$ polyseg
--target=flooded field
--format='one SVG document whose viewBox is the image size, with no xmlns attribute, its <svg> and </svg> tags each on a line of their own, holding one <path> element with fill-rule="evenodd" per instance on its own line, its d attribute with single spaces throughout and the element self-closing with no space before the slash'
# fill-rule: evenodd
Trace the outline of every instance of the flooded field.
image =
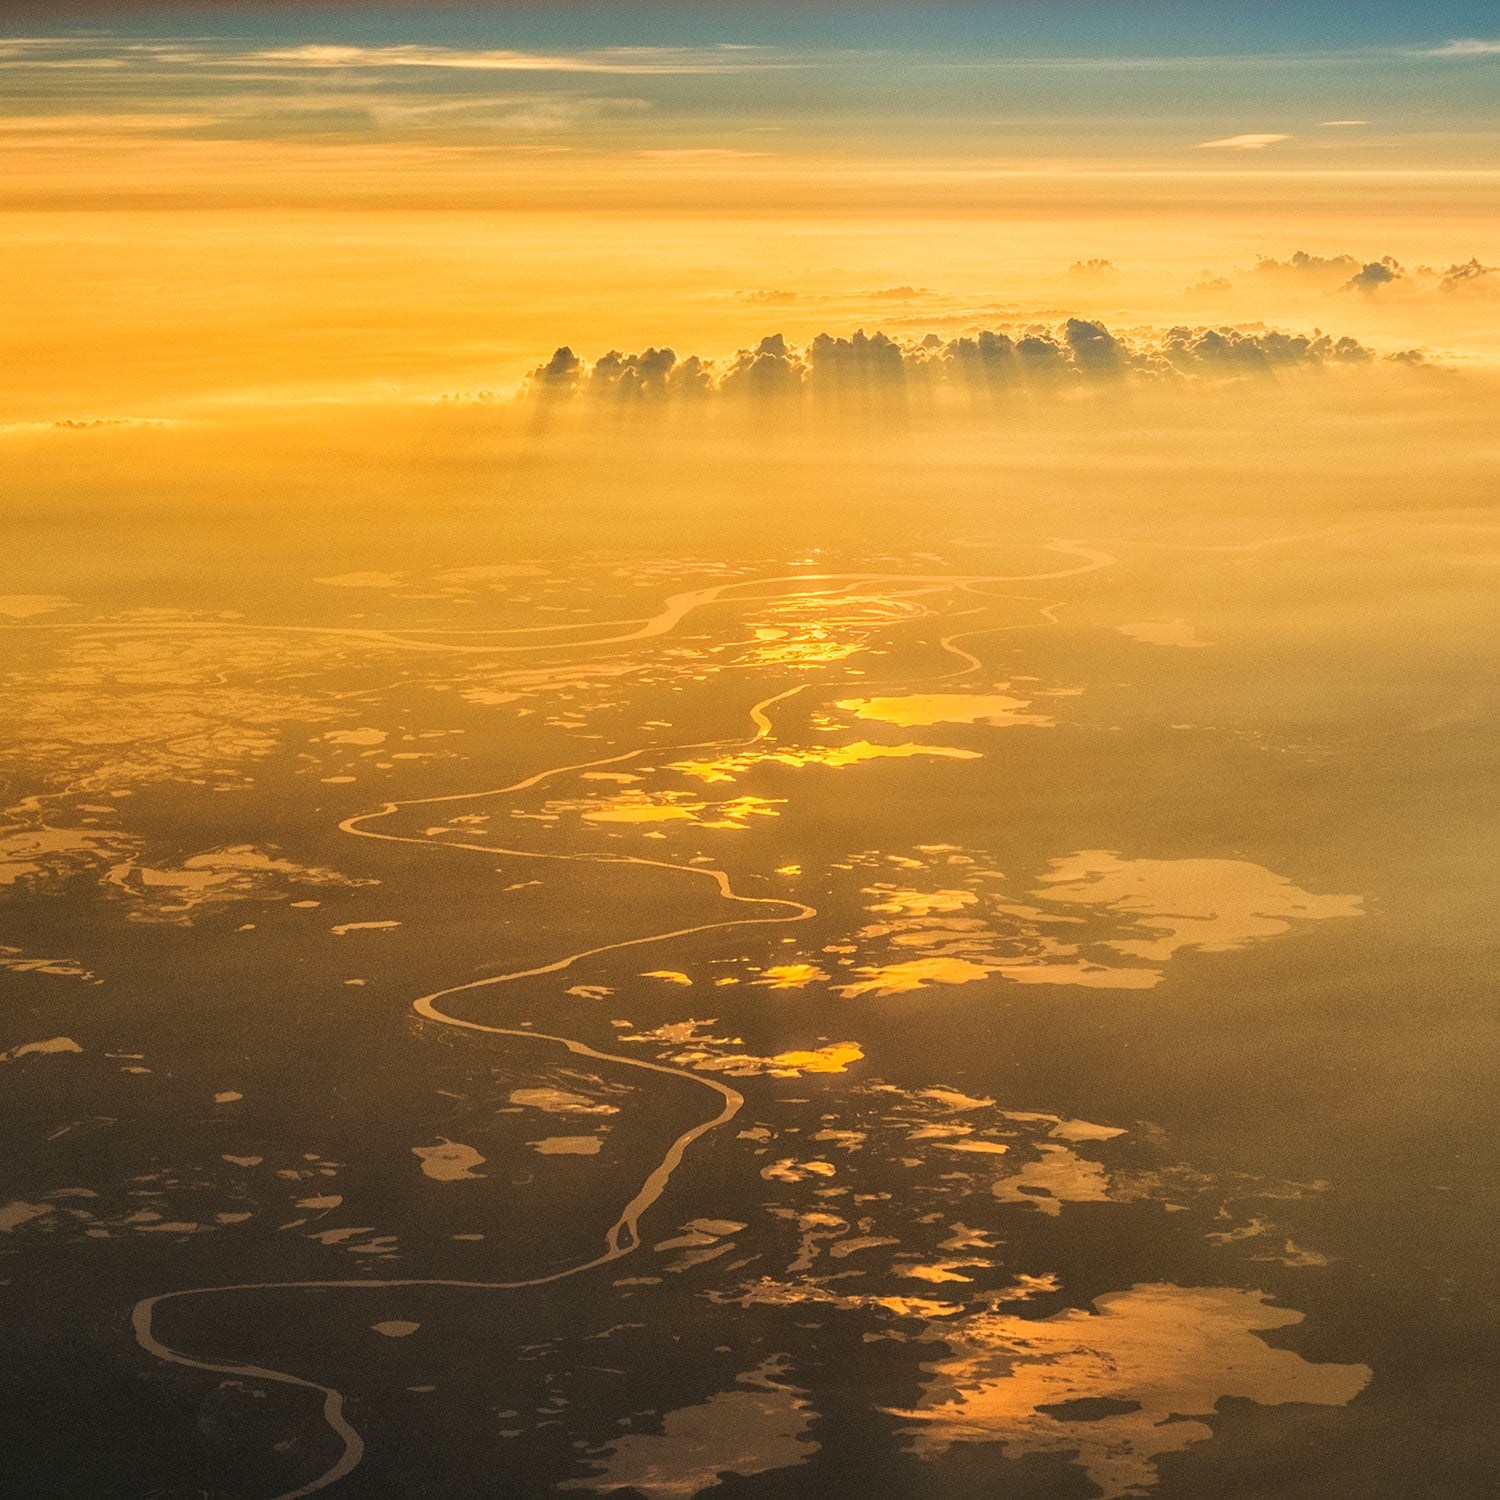
<svg viewBox="0 0 1500 1500">
<path fill-rule="evenodd" d="M 1494 1150 L 1477 1121 L 1492 944 L 1494 531 L 1423 510 L 1225 517 L 1202 505 L 1145 517 L 1106 504 L 1063 536 L 914 469 L 891 477 L 870 545 L 801 518 L 790 551 L 748 510 L 733 551 L 649 550 L 597 523 L 591 545 L 559 555 L 497 514 L 384 512 L 381 535 L 283 542 L 283 522 L 235 513 L 240 545 L 219 556 L 185 516 L 107 521 L 55 588 L 6 597 L 6 1130 L 4 1273 L 23 1310 L 5 1374 L 31 1413 L 17 1493 L 64 1496 L 605 1494 L 1169 1496 L 1327 1494 L 1384 1496 L 1481 1494 L 1484 1218 Z M 150 586 L 92 577 L 149 552 Z"/>
</svg>

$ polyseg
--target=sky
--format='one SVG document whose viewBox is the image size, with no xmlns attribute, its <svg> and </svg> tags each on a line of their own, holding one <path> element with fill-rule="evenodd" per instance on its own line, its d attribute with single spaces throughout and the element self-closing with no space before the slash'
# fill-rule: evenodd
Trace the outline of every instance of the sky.
<svg viewBox="0 0 1500 1500">
<path fill-rule="evenodd" d="M 11 14 L 0 63 L 5 75 L 4 127 L 14 146 L 40 144 L 60 192 L 71 174 L 155 142 L 167 175 L 179 169 L 168 147 L 211 142 L 377 149 L 418 146 L 453 153 L 687 152 L 762 162 L 835 156 L 1184 171 L 1426 171 L 1485 169 L 1494 161 L 1500 22 L 1478 5 L 1192 5 L 1103 0 L 1094 4 L 902 5 L 561 5 L 65 6 Z"/>
<path fill-rule="evenodd" d="M 1142 3 L 750 4 L 26 4 L 5 5 L 0 42 L 0 274 L 31 291 L 13 317 L 11 374 L 0 378 L 0 419 L 34 420 L 197 403 L 508 385 L 558 343 L 599 351 L 667 340 L 708 353 L 728 353 L 779 327 L 797 339 L 872 323 L 915 329 L 926 316 L 942 334 L 999 317 L 1078 314 L 1130 320 L 1305 317 L 1352 333 L 1487 358 L 1492 336 L 1438 290 L 1449 267 L 1498 261 L 1500 22 L 1491 5 Z M 1252 277 L 1249 268 L 1302 252 L 1330 262 L 1395 260 L 1403 270 L 1375 295 L 1326 300 L 1349 275 Z"/>
</svg>

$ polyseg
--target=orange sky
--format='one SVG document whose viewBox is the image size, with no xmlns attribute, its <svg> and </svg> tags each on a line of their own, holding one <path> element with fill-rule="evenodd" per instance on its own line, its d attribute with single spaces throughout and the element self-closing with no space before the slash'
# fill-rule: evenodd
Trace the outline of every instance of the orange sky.
<svg viewBox="0 0 1500 1500">
<path fill-rule="evenodd" d="M 653 343 L 720 356 L 778 330 L 796 339 L 868 325 L 906 336 L 1079 315 L 1118 325 L 1265 321 L 1333 331 L 1470 363 L 1497 355 L 1500 196 L 1492 86 L 1500 54 L 1462 4 L 1364 13 L 1343 5 L 1248 19 L 1227 8 L 1101 7 L 616 7 L 608 13 L 516 4 L 472 9 L 224 7 L 208 18 L 106 6 L 75 31 L 17 14 L 18 35 L 0 43 L 0 275 L 11 289 L 0 423 L 197 414 L 285 401 L 418 399 L 479 388 L 504 390 L 560 343 L 590 355 Z M 1286 260 L 1299 250 L 1330 261 L 1395 259 L 1401 274 L 1369 295 L 1340 293 L 1342 277 L 1255 274 L 1258 257 Z M 1474 260 L 1480 274 L 1456 281 L 1447 271 Z"/>
</svg>

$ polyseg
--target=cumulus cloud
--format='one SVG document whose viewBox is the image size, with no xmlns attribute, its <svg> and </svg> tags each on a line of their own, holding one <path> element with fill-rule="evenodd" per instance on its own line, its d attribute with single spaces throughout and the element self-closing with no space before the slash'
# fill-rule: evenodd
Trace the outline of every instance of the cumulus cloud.
<svg viewBox="0 0 1500 1500">
<path fill-rule="evenodd" d="M 1178 327 L 1148 334 L 1117 335 L 1098 322 L 1072 318 L 1059 327 L 985 331 L 946 339 L 932 333 L 914 341 L 861 330 L 848 337 L 821 334 L 800 347 L 776 333 L 720 362 L 693 356 L 681 359 L 669 348 L 650 347 L 639 353 L 608 352 L 590 365 L 566 346 L 529 374 L 522 393 L 532 401 L 576 400 L 645 403 L 670 399 L 805 397 L 877 401 L 946 391 L 972 395 L 1079 388 L 1129 381 L 1167 385 L 1193 379 L 1273 375 L 1279 371 L 1372 363 L 1379 357 L 1354 339 L 1260 329 Z"/>
<path fill-rule="evenodd" d="M 1339 290 L 1372 294 L 1381 287 L 1402 278 L 1405 273 L 1400 265 L 1393 257 L 1385 256 L 1376 261 L 1366 263 L 1341 286 Z"/>
<path fill-rule="evenodd" d="M 557 349 L 549 361 L 529 374 L 527 386 L 536 395 L 577 395 L 620 400 L 657 399 L 670 395 L 679 397 L 706 394 L 711 384 L 707 367 L 694 356 L 679 361 L 673 350 L 650 347 L 638 354 L 607 353 L 589 367 L 567 346 Z"/>
<path fill-rule="evenodd" d="M 1257 275 L 1296 278 L 1324 281 L 1343 281 L 1359 270 L 1361 263 L 1356 257 L 1346 254 L 1330 257 L 1325 257 L 1299 250 L 1285 260 L 1264 256 L 1259 257 L 1253 269 Z"/>
<path fill-rule="evenodd" d="M 1474 256 L 1441 268 L 1428 265 L 1405 266 L 1390 254 L 1368 259 L 1349 254 L 1325 256 L 1299 250 L 1284 260 L 1261 255 L 1249 273 L 1258 281 L 1277 280 L 1289 286 L 1296 284 L 1326 293 L 1359 293 L 1370 296 L 1400 281 L 1401 295 L 1406 300 L 1430 296 L 1435 292 L 1452 297 L 1490 297 L 1500 294 L 1500 267 L 1487 265 Z M 1207 291 L 1209 271 L 1202 273 L 1205 281 L 1189 291 Z M 1213 283 L 1219 290 L 1228 290 L 1227 282 Z"/>
<path fill-rule="evenodd" d="M 745 302 L 757 305 L 789 305 L 800 300 L 801 294 L 794 290 L 772 288 L 743 291 L 737 294 Z"/>
<path fill-rule="evenodd" d="M 1500 267 L 1483 265 L 1476 257 L 1471 257 L 1470 261 L 1451 265 L 1440 274 L 1439 291 L 1449 294 L 1492 296 L 1500 292 Z"/>
</svg>

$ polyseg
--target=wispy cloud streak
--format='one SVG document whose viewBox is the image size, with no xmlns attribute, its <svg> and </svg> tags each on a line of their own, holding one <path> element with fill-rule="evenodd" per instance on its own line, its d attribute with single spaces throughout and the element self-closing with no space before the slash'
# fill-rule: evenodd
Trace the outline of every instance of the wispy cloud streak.
<svg viewBox="0 0 1500 1500">
<path fill-rule="evenodd" d="M 728 44 L 709 47 L 612 47 L 569 53 L 552 53 L 510 49 L 466 49 L 414 43 L 378 46 L 326 43 L 245 50 L 226 44 L 205 45 L 194 41 L 124 41 L 102 38 L 41 38 L 0 40 L 0 63 L 27 66 L 128 66 L 154 63 L 167 66 L 261 68 L 330 71 L 414 69 L 484 72 L 597 74 L 635 76 L 733 73 L 806 67 L 806 61 L 772 48 Z"/>
<path fill-rule="evenodd" d="M 1435 48 L 1425 49 L 1410 55 L 1439 58 L 1473 58 L 1493 56 L 1500 56 L 1500 39 L 1486 39 L 1469 38 L 1451 40 Z"/>
<path fill-rule="evenodd" d="M 1288 133 L 1245 133 L 1198 143 L 1198 149 L 1261 150 L 1292 138 Z"/>
</svg>

